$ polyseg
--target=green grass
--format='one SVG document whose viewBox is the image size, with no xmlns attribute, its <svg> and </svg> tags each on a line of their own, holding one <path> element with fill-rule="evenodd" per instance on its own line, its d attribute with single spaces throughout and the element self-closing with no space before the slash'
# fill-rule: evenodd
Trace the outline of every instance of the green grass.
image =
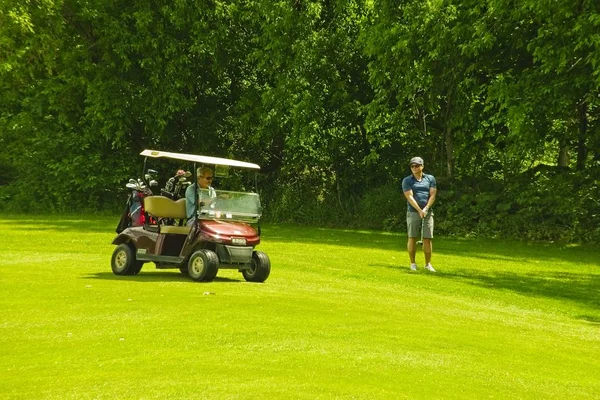
<svg viewBox="0 0 600 400">
<path fill-rule="evenodd" d="M 157 270 L 147 263 L 137 277 L 117 277 L 109 270 L 116 218 L 38 217 L 10 217 L 0 219 L 0 399 L 173 399 L 196 398 L 219 399 L 386 399 L 445 398 L 592 399 L 600 396 L 600 250 L 577 246 L 440 238 L 435 239 L 434 264 L 439 273 L 409 272 L 403 234 L 265 225 L 260 249 L 270 255 L 273 273 L 265 284 L 246 283 L 238 271 L 222 270 L 213 283 L 194 283 L 175 270 Z"/>
</svg>

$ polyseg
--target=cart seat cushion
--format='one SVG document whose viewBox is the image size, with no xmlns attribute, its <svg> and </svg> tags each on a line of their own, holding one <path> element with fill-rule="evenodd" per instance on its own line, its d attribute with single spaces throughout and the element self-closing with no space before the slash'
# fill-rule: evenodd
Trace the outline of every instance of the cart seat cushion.
<svg viewBox="0 0 600 400">
<path fill-rule="evenodd" d="M 182 234 L 187 235 L 191 229 L 191 226 L 180 226 L 164 225 L 160 225 L 160 233 L 171 234 Z"/>
<path fill-rule="evenodd" d="M 149 214 L 156 217 L 179 219 L 186 219 L 186 208 L 185 199 L 183 198 L 176 201 L 164 196 L 147 196 L 144 200 L 145 211 Z"/>
</svg>

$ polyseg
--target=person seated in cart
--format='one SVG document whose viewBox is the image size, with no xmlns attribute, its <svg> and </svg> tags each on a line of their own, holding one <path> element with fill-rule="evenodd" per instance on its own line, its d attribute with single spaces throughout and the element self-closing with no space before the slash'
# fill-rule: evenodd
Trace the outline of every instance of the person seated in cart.
<svg viewBox="0 0 600 400">
<path fill-rule="evenodd" d="M 205 166 L 197 169 L 197 182 L 191 185 L 189 185 L 185 192 L 186 204 L 187 225 L 193 225 L 196 216 L 194 214 L 196 208 L 194 203 L 196 190 L 198 193 L 198 210 L 203 207 L 210 206 L 217 197 L 215 189 L 211 185 L 214 176 L 211 168 Z"/>
</svg>

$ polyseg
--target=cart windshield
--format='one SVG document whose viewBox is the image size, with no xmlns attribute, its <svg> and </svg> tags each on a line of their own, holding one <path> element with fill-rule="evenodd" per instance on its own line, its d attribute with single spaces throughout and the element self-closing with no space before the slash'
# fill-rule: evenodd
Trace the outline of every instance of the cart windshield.
<svg viewBox="0 0 600 400">
<path fill-rule="evenodd" d="M 250 192 L 242 192 L 222 190 L 213 190 L 202 189 L 199 191 L 200 205 L 198 211 L 199 219 L 212 219 L 233 220 L 249 222 L 256 222 L 260 219 L 262 212 L 259 194 Z"/>
</svg>

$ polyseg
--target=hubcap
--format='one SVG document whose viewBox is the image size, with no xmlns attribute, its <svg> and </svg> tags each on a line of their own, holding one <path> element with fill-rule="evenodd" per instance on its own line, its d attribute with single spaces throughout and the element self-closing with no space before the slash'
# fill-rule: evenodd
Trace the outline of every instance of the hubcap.
<svg viewBox="0 0 600 400">
<path fill-rule="evenodd" d="M 204 261 L 203 263 L 202 257 L 197 257 L 193 260 L 192 265 L 192 270 L 195 275 L 196 275 L 200 274 L 203 270 L 204 266 Z"/>
<path fill-rule="evenodd" d="M 115 263 L 119 270 L 121 270 L 124 268 L 125 268 L 127 261 L 127 256 L 125 252 L 124 251 L 120 251 L 117 255 L 116 258 Z"/>
</svg>

